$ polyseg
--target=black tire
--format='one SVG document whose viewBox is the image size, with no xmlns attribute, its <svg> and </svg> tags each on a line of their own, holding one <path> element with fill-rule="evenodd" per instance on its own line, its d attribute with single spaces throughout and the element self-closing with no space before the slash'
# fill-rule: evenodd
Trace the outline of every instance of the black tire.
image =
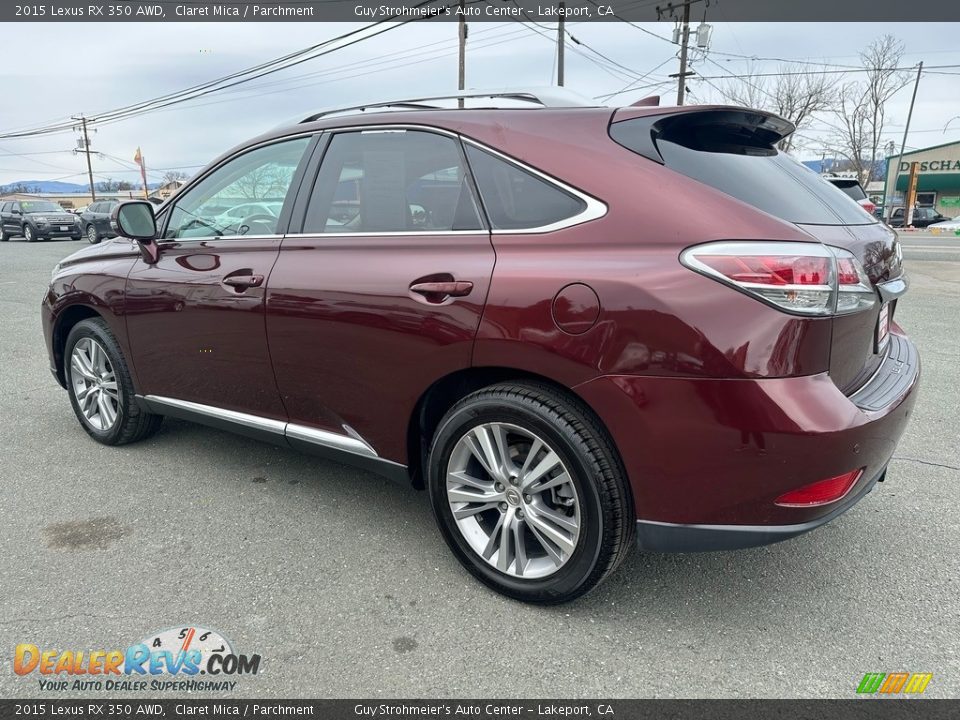
<svg viewBox="0 0 960 720">
<path fill-rule="evenodd" d="M 32 227 L 28 224 L 24 224 L 22 231 L 25 241 L 29 243 L 34 241 L 36 238 L 36 234 Z"/>
<path fill-rule="evenodd" d="M 444 539 L 465 568 L 486 585 L 515 599 L 538 604 L 555 604 L 570 601 L 589 591 L 616 569 L 632 548 L 635 529 L 635 513 L 626 475 L 618 454 L 600 424 L 582 403 L 545 384 L 530 382 L 518 382 L 491 386 L 470 394 L 452 407 L 439 424 L 430 447 L 427 484 L 434 513 Z M 576 546 L 564 564 L 547 577 L 529 579 L 502 572 L 482 558 L 469 544 L 457 525 L 447 498 L 447 466 L 459 440 L 474 427 L 489 422 L 509 423 L 542 438 L 560 457 L 573 481 L 579 499 L 580 531 Z"/>
<path fill-rule="evenodd" d="M 4 242 L 8 241 L 9 237 L 4 229 L 3 228 L 1 223 L 0 225 L 0 242 Z"/>
<path fill-rule="evenodd" d="M 99 233 L 94 225 L 90 224 L 87 228 L 85 232 L 86 237 L 87 241 L 91 244 L 98 244 L 101 240 Z"/>
<path fill-rule="evenodd" d="M 117 341 L 108 324 L 102 318 L 91 318 L 80 322 L 71 329 L 66 342 L 64 352 L 65 377 L 72 407 L 81 425 L 92 438 L 105 445 L 121 445 L 139 441 L 152 435 L 160 428 L 163 417 L 143 411 L 136 403 L 134 387 L 127 364 Z M 109 428 L 102 430 L 92 426 L 83 413 L 78 400 L 73 365 L 71 360 L 76 344 L 85 338 L 90 338 L 104 350 L 112 368 L 119 393 L 119 410 L 116 420 Z"/>
</svg>

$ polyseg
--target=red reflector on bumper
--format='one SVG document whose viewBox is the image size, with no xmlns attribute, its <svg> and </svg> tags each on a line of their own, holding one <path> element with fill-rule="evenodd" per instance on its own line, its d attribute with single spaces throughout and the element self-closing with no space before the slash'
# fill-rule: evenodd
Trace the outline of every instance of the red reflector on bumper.
<svg viewBox="0 0 960 720">
<path fill-rule="evenodd" d="M 857 482 L 863 471 L 863 467 L 844 474 L 812 483 L 808 485 L 781 495 L 775 502 L 776 505 L 788 507 L 806 507 L 823 505 L 835 502 L 843 498 Z"/>
</svg>

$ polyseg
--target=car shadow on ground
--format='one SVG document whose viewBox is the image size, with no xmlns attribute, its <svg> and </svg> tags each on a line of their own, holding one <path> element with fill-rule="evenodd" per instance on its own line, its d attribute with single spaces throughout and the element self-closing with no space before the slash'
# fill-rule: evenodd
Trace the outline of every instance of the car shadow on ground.
<svg viewBox="0 0 960 720">
<path fill-rule="evenodd" d="M 772 546 L 728 552 L 681 554 L 631 552 L 621 567 L 594 591 L 573 603 L 552 607 L 528 609 L 534 612 L 627 622 L 640 610 L 646 624 L 660 616 L 664 620 L 719 607 L 734 621 L 752 624 L 759 609 L 795 604 L 812 587 L 845 594 L 845 582 L 851 574 L 872 573 L 883 561 L 884 549 L 873 542 L 880 521 L 877 508 L 869 508 L 876 490 L 847 514 L 811 534 Z M 390 528 L 389 540 L 407 560 L 406 571 L 415 576 L 437 579 L 435 568 L 453 584 L 461 585 L 468 576 L 450 553 L 436 529 L 426 493 L 367 472 L 312 456 L 250 440 L 221 431 L 167 418 L 158 436 L 122 450 L 146 456 L 203 457 L 200 474 L 215 495 L 236 482 L 270 489 L 275 514 L 290 521 L 286 530 L 282 522 L 274 528 L 282 542 L 298 543 L 305 529 L 300 519 L 305 506 L 317 508 L 349 508 L 353 516 L 346 530 L 356 536 L 339 540 L 358 544 L 373 542 L 379 528 Z M 473 582 L 478 601 L 523 609 L 520 604 Z M 269 477 L 253 473 L 238 479 L 229 467 L 257 468 L 269 464 Z"/>
</svg>

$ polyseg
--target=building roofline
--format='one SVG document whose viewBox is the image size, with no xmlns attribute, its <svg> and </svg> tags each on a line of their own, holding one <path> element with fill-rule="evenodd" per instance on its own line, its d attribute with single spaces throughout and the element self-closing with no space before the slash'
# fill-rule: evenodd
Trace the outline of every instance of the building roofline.
<svg viewBox="0 0 960 720">
<path fill-rule="evenodd" d="M 910 151 L 902 153 L 902 156 L 904 156 L 921 153 L 940 148 L 955 145 L 960 145 L 960 140 L 956 140 L 951 142 L 950 142 Z M 886 157 L 889 159 L 897 157 L 902 157 L 900 153 L 892 155 Z"/>
</svg>

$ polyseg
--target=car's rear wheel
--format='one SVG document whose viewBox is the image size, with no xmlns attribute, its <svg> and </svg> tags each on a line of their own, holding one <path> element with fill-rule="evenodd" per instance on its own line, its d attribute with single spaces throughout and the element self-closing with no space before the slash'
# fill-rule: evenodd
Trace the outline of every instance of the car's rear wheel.
<svg viewBox="0 0 960 720">
<path fill-rule="evenodd" d="M 100 237 L 98 231 L 94 225 L 89 225 L 86 231 L 86 235 L 87 239 L 90 244 L 98 244 L 100 241 Z"/>
<path fill-rule="evenodd" d="M 23 225 L 23 235 L 27 243 L 32 242 L 37 238 L 33 229 L 30 225 Z"/>
<path fill-rule="evenodd" d="M 109 445 L 120 445 L 142 440 L 157 431 L 163 417 L 145 412 L 135 403 L 135 393 L 128 367 L 117 342 L 107 323 L 98 317 L 79 322 L 69 333 L 64 352 L 67 386 L 74 412 L 89 435 L 99 442 Z"/>
<path fill-rule="evenodd" d="M 4 242 L 8 241 L 9 237 L 6 232 L 2 226 L 2 224 L 0 224 L 0 242 Z"/>
<path fill-rule="evenodd" d="M 462 564 L 482 582 L 509 596 L 526 601 L 547 604 L 571 600 L 590 590 L 618 566 L 632 545 L 635 519 L 627 483 L 619 458 L 596 419 L 579 402 L 544 384 L 512 383 L 488 387 L 463 398 L 444 416 L 432 442 L 428 465 L 428 482 L 432 506 L 443 536 Z"/>
</svg>

